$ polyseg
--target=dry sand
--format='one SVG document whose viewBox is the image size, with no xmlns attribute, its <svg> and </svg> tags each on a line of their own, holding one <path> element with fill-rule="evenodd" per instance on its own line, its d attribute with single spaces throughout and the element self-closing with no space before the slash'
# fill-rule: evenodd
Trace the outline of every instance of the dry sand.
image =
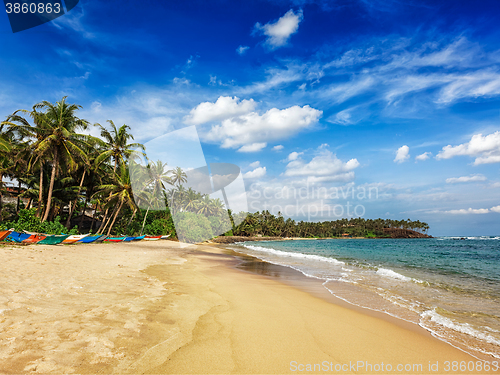
<svg viewBox="0 0 500 375">
<path fill-rule="evenodd" d="M 446 374 L 445 361 L 477 361 L 472 357 L 429 335 L 422 329 L 406 329 L 399 324 L 335 304 L 269 277 L 254 274 L 235 268 L 235 258 L 209 246 L 180 248 L 178 243 L 168 241 L 138 243 L 55 246 L 0 246 L 0 373 L 291 373 L 306 372 L 308 363 L 317 372 L 328 370 L 336 373 L 367 372 L 366 364 L 371 364 L 374 373 L 386 373 L 389 364 L 395 372 L 398 365 L 414 366 L 408 373 L 437 373 L 429 370 L 429 363 Z"/>
</svg>

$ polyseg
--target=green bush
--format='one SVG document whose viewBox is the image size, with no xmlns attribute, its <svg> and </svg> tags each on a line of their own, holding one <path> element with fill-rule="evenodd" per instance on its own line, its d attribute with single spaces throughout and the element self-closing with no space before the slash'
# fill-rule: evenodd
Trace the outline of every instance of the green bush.
<svg viewBox="0 0 500 375">
<path fill-rule="evenodd" d="M 174 227 L 171 219 L 154 219 L 150 224 L 146 225 L 145 225 L 143 233 L 145 234 L 152 235 L 164 235 L 171 234 L 171 235 L 175 233 Z"/>
<path fill-rule="evenodd" d="M 232 229 L 231 222 L 229 221 L 229 217 L 217 216 L 208 216 L 207 218 L 210 224 L 212 231 L 213 235 L 221 235 Z"/>
<path fill-rule="evenodd" d="M 210 222 L 205 216 L 189 212 L 182 212 L 174 215 L 174 220 L 177 234 L 177 238 L 181 241 L 189 243 L 196 243 L 213 238 L 213 234 Z"/>
<path fill-rule="evenodd" d="M 51 234 L 77 234 L 79 229 L 75 226 L 73 229 L 69 230 L 64 225 L 60 223 L 60 217 L 58 216 L 51 222 L 47 221 L 42 223 L 40 218 L 36 217 L 36 209 L 25 210 L 27 209 L 20 209 L 17 221 L 10 221 L 2 222 L 0 226 L 2 230 L 5 230 L 13 228 L 15 231 L 20 232 L 24 231 Z"/>
</svg>

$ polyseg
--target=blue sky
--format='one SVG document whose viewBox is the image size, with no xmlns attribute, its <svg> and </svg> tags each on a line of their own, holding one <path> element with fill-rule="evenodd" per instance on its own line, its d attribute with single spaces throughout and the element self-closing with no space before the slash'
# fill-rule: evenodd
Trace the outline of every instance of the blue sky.
<svg viewBox="0 0 500 375">
<path fill-rule="evenodd" d="M 144 142 L 185 126 L 197 125 L 207 162 L 232 162 L 242 167 L 252 209 L 279 210 L 296 219 L 325 220 L 361 215 L 367 218 L 418 219 L 429 223 L 433 235 L 499 235 L 500 209 L 500 6 L 497 1 L 474 2 L 381 0 L 291 1 L 109 1 L 81 0 L 75 9 L 54 21 L 13 35 L 5 12 L 0 17 L 0 113 L 4 116 L 42 100 L 57 101 L 67 94 L 68 100 L 82 105 L 81 118 L 104 124 L 109 118 L 118 125 L 129 124 L 137 141 Z"/>
</svg>

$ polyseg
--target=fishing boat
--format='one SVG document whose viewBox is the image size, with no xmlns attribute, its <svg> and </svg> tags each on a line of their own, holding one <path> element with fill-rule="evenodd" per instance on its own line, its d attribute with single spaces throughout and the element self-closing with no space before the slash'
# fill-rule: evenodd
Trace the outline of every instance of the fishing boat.
<svg viewBox="0 0 500 375">
<path fill-rule="evenodd" d="M 92 236 L 89 235 L 75 242 L 78 243 L 92 243 L 99 239 L 99 238 L 104 237 L 105 237 L 104 235 L 100 235 Z"/>
<path fill-rule="evenodd" d="M 146 236 L 145 235 L 144 240 L 153 241 L 158 240 L 163 236 Z"/>
<path fill-rule="evenodd" d="M 143 236 L 133 236 L 127 237 L 123 240 L 126 242 L 134 241 L 138 241 L 142 239 L 144 239 L 145 235 L 141 235 Z"/>
<path fill-rule="evenodd" d="M 47 235 L 45 238 L 37 242 L 37 244 L 50 245 L 54 245 L 62 243 L 63 241 L 69 237 L 69 235 Z"/>
<path fill-rule="evenodd" d="M 22 243 L 33 244 L 35 244 L 44 239 L 48 236 L 47 235 L 35 234 L 31 234 L 28 238 L 22 241 Z"/>
<path fill-rule="evenodd" d="M 62 243 L 65 244 L 72 244 L 88 236 L 90 234 L 86 234 L 82 235 L 71 235 L 65 239 Z"/>
<path fill-rule="evenodd" d="M 20 243 L 30 237 L 30 234 L 22 233 L 14 231 L 12 231 L 6 238 L 7 241 L 10 241 Z"/>
<path fill-rule="evenodd" d="M 5 231 L 0 231 L 0 241 L 2 241 L 6 239 L 12 231 L 10 230 L 3 230 Z"/>
<path fill-rule="evenodd" d="M 165 235 L 161 236 L 161 239 L 168 239 L 170 237 L 170 233 L 169 235 Z"/>
<path fill-rule="evenodd" d="M 127 237 L 123 236 L 124 237 L 108 237 L 105 239 L 103 240 L 106 242 L 120 242 L 124 241 Z"/>
<path fill-rule="evenodd" d="M 102 235 L 94 241 L 92 242 L 95 243 L 99 243 L 104 241 L 107 237 L 107 235 Z"/>
</svg>

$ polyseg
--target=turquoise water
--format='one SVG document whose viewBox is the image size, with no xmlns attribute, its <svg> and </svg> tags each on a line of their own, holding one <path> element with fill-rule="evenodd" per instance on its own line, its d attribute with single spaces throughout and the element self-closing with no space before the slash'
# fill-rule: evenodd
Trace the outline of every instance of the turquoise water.
<svg viewBox="0 0 500 375">
<path fill-rule="evenodd" d="M 379 311 L 416 323 L 429 330 L 436 336 L 469 349 L 500 358 L 500 237 L 468 237 L 462 241 L 459 237 L 447 237 L 428 239 L 365 239 L 331 240 L 268 241 L 240 244 L 240 251 L 269 262 L 293 268 L 308 276 L 321 280 L 324 287 L 332 294 L 353 304 Z"/>
</svg>

